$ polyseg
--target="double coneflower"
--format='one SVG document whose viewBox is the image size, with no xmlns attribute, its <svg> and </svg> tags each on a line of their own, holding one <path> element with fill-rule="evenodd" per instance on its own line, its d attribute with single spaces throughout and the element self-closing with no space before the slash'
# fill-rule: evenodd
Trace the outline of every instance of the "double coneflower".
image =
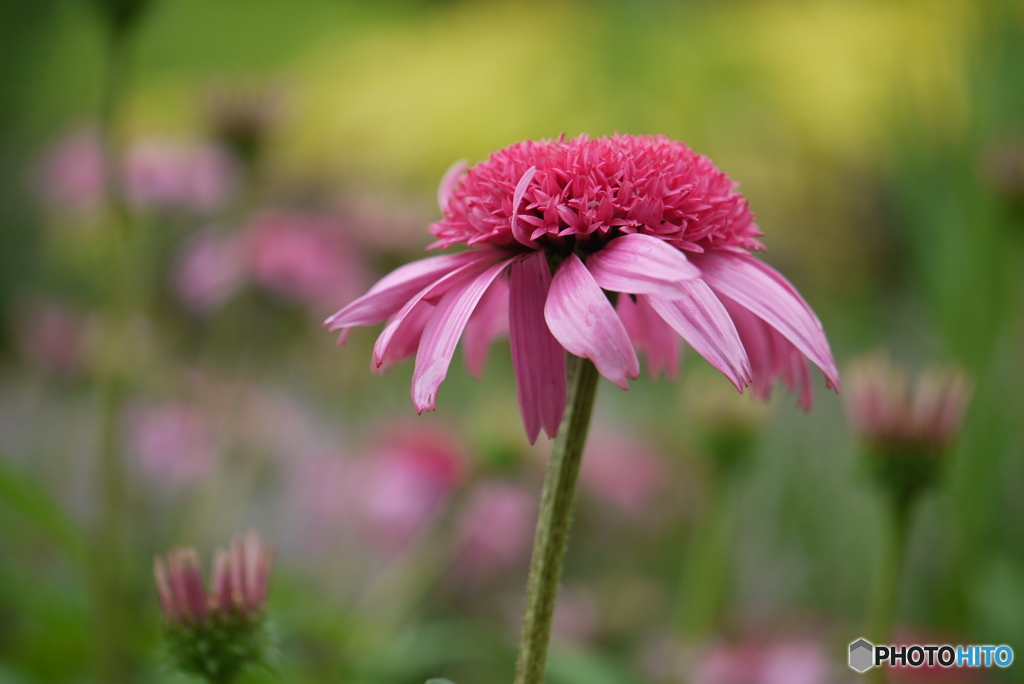
<svg viewBox="0 0 1024 684">
<path fill-rule="evenodd" d="M 411 394 L 417 411 L 432 410 L 460 336 L 469 350 L 485 349 L 492 339 L 508 331 L 523 422 L 532 444 L 542 427 L 550 437 L 557 431 L 566 402 L 565 351 L 592 360 L 600 373 L 622 388 L 640 373 L 636 350 L 645 354 L 652 372 L 675 374 L 681 337 L 740 389 L 750 385 L 762 397 L 779 378 L 799 394 L 802 407 L 810 408 L 812 393 L 807 358 L 821 369 L 830 388 L 838 385 L 838 374 L 820 321 L 794 287 L 778 272 L 750 255 L 761 233 L 737 186 L 706 157 L 665 137 L 617 135 L 609 138 L 523 142 L 503 149 L 471 169 L 459 164 L 444 177 L 437 196 L 445 218 L 429 227 L 437 239 L 432 247 L 468 246 L 465 251 L 426 258 L 397 269 L 324 323 L 344 339 L 350 327 L 388 322 L 374 347 L 374 363 L 379 369 L 416 354 Z M 480 354 L 469 354 L 470 370 L 480 371 Z"/>
</svg>

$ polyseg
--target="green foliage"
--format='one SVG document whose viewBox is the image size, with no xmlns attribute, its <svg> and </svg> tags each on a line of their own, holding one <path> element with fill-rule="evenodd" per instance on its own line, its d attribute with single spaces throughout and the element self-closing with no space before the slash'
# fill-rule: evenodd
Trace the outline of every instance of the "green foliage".
<svg viewBox="0 0 1024 684">
<path fill-rule="evenodd" d="M 242 671 L 261 665 L 266 666 L 271 662 L 274 645 L 270 623 L 262 616 L 246 616 L 236 612 L 225 615 L 219 614 L 212 615 L 203 626 L 169 622 L 165 626 L 164 635 L 166 652 L 172 663 L 183 672 L 201 677 L 211 684 L 231 684 Z"/>
</svg>

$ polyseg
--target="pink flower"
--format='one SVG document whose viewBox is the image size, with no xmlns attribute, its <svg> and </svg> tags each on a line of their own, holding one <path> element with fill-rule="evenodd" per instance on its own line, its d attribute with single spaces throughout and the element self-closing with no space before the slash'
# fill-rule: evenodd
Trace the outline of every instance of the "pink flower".
<svg viewBox="0 0 1024 684">
<path fill-rule="evenodd" d="M 227 200 L 235 183 L 236 170 L 233 160 L 223 149 L 212 145 L 190 144 L 155 139 L 138 141 L 129 149 L 124 167 L 125 196 L 136 206 L 162 208 L 185 208 L 200 212 L 210 212 L 222 206 Z"/>
<path fill-rule="evenodd" d="M 858 359 L 850 368 L 850 388 L 847 401 L 848 414 L 853 427 L 870 446 L 884 450 L 909 450 L 939 455 L 958 434 L 971 399 L 972 385 L 963 372 L 954 368 L 931 367 L 913 380 L 906 368 L 894 363 L 882 352 Z"/>
<path fill-rule="evenodd" d="M 16 326 L 16 337 L 26 356 L 43 368 L 59 373 L 70 374 L 79 368 L 83 360 L 86 334 L 86 324 L 84 318 L 57 301 L 40 300 L 27 302 Z"/>
<path fill-rule="evenodd" d="M 327 308 L 325 302 L 328 297 L 350 299 L 357 295 L 364 281 L 362 268 L 337 221 L 329 216 L 310 214 L 278 212 L 265 212 L 256 218 L 246 229 L 249 265 L 254 281 L 262 287 L 282 297 L 306 304 Z"/>
<path fill-rule="evenodd" d="M 273 557 L 273 548 L 264 545 L 256 531 L 250 531 L 246 536 L 236 535 L 229 551 L 217 550 L 215 554 L 211 584 L 208 592 L 204 587 L 198 553 L 192 548 L 178 548 L 154 559 L 154 574 L 162 609 L 168 621 L 175 624 L 205 625 L 208 621 L 231 616 L 256 617 L 264 611 Z"/>
<path fill-rule="evenodd" d="M 467 348 L 485 346 L 504 325 L 501 307 L 507 298 L 507 319 L 521 411 L 528 438 L 534 443 L 542 427 L 550 437 L 557 431 L 566 401 L 565 351 L 591 360 L 603 375 L 624 389 L 640 372 L 635 347 L 646 355 L 652 369 L 675 373 L 680 336 L 742 390 L 748 384 L 763 398 L 779 378 L 800 395 L 800 405 L 810 408 L 812 395 L 807 358 L 825 373 L 827 386 L 838 387 L 838 374 L 820 322 L 796 290 L 776 271 L 749 255 L 761 233 L 736 186 L 705 157 L 665 137 L 617 135 L 609 138 L 523 142 L 503 149 L 469 170 L 457 164 L 443 178 L 437 197 L 445 218 L 431 226 L 438 247 L 466 244 L 469 250 L 424 259 L 397 269 L 324 322 L 344 340 L 349 327 L 388 322 L 373 351 L 377 368 L 416 354 L 411 394 L 417 411 L 432 410 L 459 338 L 465 333 Z"/>
<path fill-rule="evenodd" d="M 98 136 L 92 130 L 73 134 L 54 143 L 45 154 L 42 166 L 42 192 L 47 199 L 71 209 L 86 210 L 95 208 L 102 201 L 104 190 L 104 174 L 102 150 Z"/>
<path fill-rule="evenodd" d="M 137 407 L 130 411 L 127 418 L 128 438 L 128 448 L 146 474 L 158 481 L 175 484 L 195 483 L 206 475 L 213 460 L 214 450 L 211 430 L 202 413 L 193 406 L 183 403 L 167 403 L 148 407 Z"/>
<path fill-rule="evenodd" d="M 245 252 L 242 242 L 236 235 L 219 235 L 212 230 L 203 230 L 190 237 L 185 243 L 175 268 L 174 284 L 179 298 L 186 308 L 195 313 L 206 313 L 223 305 L 244 282 L 246 275 Z"/>
<path fill-rule="evenodd" d="M 660 457 L 646 444 L 639 440 L 618 433 L 598 431 L 588 440 L 581 465 L 580 484 L 601 500 L 610 503 L 623 511 L 634 514 L 639 513 L 665 479 L 666 473 Z"/>
<path fill-rule="evenodd" d="M 401 547 L 417 533 L 439 512 L 454 488 L 462 479 L 464 468 L 464 458 L 458 446 L 447 434 L 423 429 L 398 431 L 371 457 L 363 473 L 358 476 L 358 488 L 353 495 L 357 497 L 359 511 L 373 539 L 392 549 Z"/>
<path fill-rule="evenodd" d="M 481 482 L 473 491 L 459 516 L 457 530 L 458 545 L 460 549 L 456 564 L 461 576 L 472 581 L 479 581 L 528 558 L 537 510 L 537 503 L 529 493 L 515 485 L 498 482 Z"/>
<path fill-rule="evenodd" d="M 747 643 L 734 646 L 716 645 L 710 649 L 698 667 L 693 680 L 696 684 L 823 684 L 831 680 L 829 661 L 817 642 L 797 640 L 765 644 Z"/>
</svg>

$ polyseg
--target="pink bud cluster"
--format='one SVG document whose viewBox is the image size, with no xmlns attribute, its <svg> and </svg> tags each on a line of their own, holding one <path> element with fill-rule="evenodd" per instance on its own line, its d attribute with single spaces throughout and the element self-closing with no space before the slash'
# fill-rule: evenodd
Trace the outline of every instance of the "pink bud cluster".
<svg viewBox="0 0 1024 684">
<path fill-rule="evenodd" d="M 217 549 L 214 558 L 212 582 L 209 591 L 205 590 L 198 553 L 192 548 L 178 548 L 154 559 L 154 573 L 162 608 L 169 622 L 202 626 L 209 620 L 220 617 L 237 616 L 247 617 L 257 615 L 263 611 L 268 588 L 273 556 L 273 548 L 264 544 L 256 532 L 252 531 L 244 536 L 236 534 L 228 551 Z"/>
<path fill-rule="evenodd" d="M 942 452 L 959 432 L 972 395 L 973 385 L 961 370 L 948 367 L 931 367 L 914 378 L 906 368 L 892 362 L 885 354 L 877 353 L 865 357 L 852 364 L 848 372 L 847 408 L 851 423 L 864 440 L 872 445 L 913 447 L 932 453 Z"/>
</svg>

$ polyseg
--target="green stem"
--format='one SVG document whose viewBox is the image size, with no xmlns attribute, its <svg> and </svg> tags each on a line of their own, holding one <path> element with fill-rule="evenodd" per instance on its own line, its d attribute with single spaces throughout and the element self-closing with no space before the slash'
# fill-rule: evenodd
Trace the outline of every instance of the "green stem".
<svg viewBox="0 0 1024 684">
<path fill-rule="evenodd" d="M 92 562 L 97 612 L 97 651 L 100 679 L 106 682 L 124 681 L 129 657 L 124 643 L 127 603 L 125 596 L 123 557 L 126 515 L 126 481 L 124 457 L 120 435 L 120 421 L 126 390 L 122 373 L 116 366 L 116 361 L 108 357 L 103 360 L 97 378 L 101 407 L 100 443 L 98 449 L 98 490 L 100 510 Z M 130 34 L 126 29 L 111 29 L 107 41 L 99 116 L 103 166 L 107 207 L 112 225 L 109 247 L 109 266 L 104 276 L 108 333 L 120 349 L 125 344 L 123 327 L 130 314 L 132 299 L 138 295 L 131 279 L 132 270 L 130 220 L 122 195 L 115 136 L 117 110 L 124 93 Z"/>
<path fill-rule="evenodd" d="M 905 559 L 909 528 L 911 506 L 909 500 L 900 500 L 891 503 L 887 508 L 887 521 L 886 540 L 881 561 L 880 572 L 876 581 L 869 620 L 869 639 L 876 645 L 890 643 L 892 626 L 896 610 L 900 580 Z M 871 673 L 874 684 L 886 684 L 887 680 L 885 672 L 882 668 L 872 668 Z"/>
<path fill-rule="evenodd" d="M 543 490 L 528 581 L 526 605 L 520 638 L 519 655 L 516 667 L 515 684 L 541 684 L 544 678 L 551 625 L 571 520 L 574 491 L 595 397 L 599 374 L 591 361 L 567 354 L 568 392 L 566 410 L 553 445 Z"/>
</svg>

